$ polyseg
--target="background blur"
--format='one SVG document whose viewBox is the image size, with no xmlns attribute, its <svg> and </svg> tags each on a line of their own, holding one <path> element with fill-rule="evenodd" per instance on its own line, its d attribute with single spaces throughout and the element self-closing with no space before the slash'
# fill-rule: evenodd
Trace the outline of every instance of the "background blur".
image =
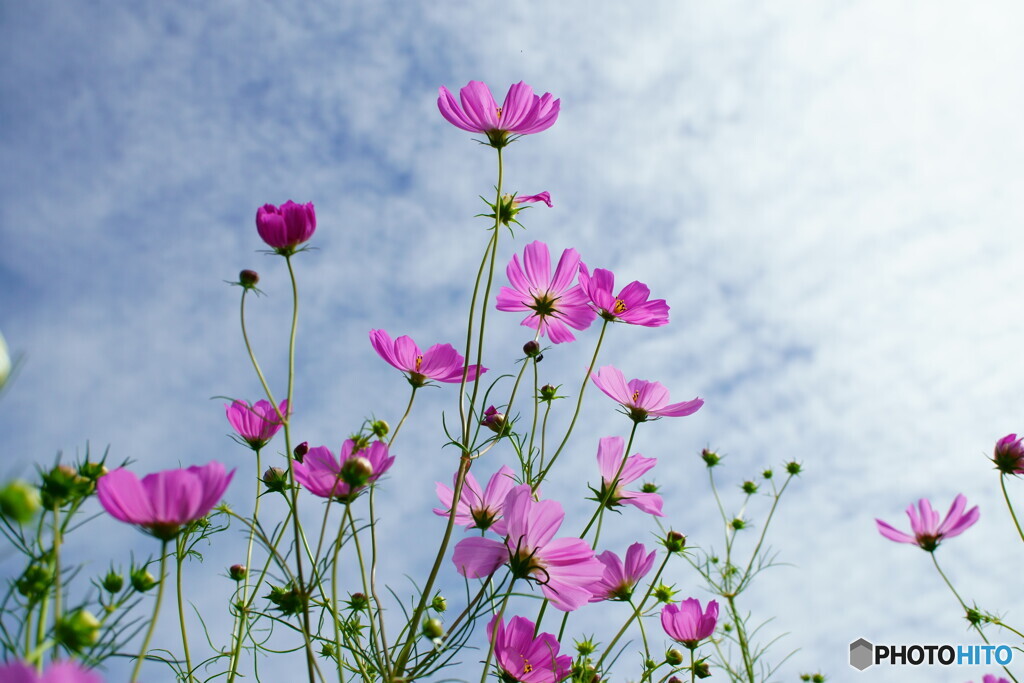
<svg viewBox="0 0 1024 683">
<path fill-rule="evenodd" d="M 719 473 L 738 506 L 737 483 L 794 457 L 807 469 L 785 498 L 770 540 L 785 565 L 761 576 L 742 604 L 769 623 L 764 639 L 789 633 L 768 655 L 774 662 L 799 647 L 775 679 L 821 669 L 835 681 L 976 680 L 991 670 L 850 670 L 847 645 L 860 636 L 876 643 L 974 643 L 955 602 L 920 550 L 887 542 L 874 530 L 874 516 L 906 528 L 905 506 L 924 495 L 944 511 L 958 491 L 983 508 L 980 524 L 938 551 L 963 596 L 1019 625 L 1019 547 L 986 456 L 998 436 L 1024 429 L 1019 311 L 1024 138 L 1018 133 L 1024 102 L 1024 15 L 1010 2 L 644 3 L 642 9 L 576 1 L 505 3 L 315 2 L 298 9 L 281 3 L 229 0 L 217 3 L 21 2 L 0 6 L 0 330 L 25 363 L 1 402 L 2 478 L 31 475 L 34 464 L 110 446 L 112 460 L 132 458 L 139 473 L 218 459 L 239 470 L 227 498 L 238 511 L 251 506 L 251 454 L 230 441 L 220 395 L 260 398 L 237 328 L 238 289 L 226 285 L 243 267 L 259 270 L 267 297 L 251 302 L 251 332 L 272 384 L 283 393 L 289 298 L 283 261 L 263 255 L 252 217 L 263 202 L 314 201 L 319 221 L 313 251 L 297 257 L 301 292 L 296 437 L 336 449 L 369 412 L 397 423 L 409 385 L 373 353 L 366 336 L 371 327 L 413 336 L 421 346 L 462 340 L 470 280 L 487 236 L 478 195 L 492 194 L 495 154 L 443 120 L 436 110 L 437 87 L 484 79 L 501 101 L 508 84 L 521 80 L 562 99 L 556 126 L 507 149 L 505 187 L 525 194 L 550 190 L 556 208 L 531 208 L 514 243 L 503 236 L 500 264 L 533 239 L 579 250 L 588 266 L 612 268 L 622 283 L 639 278 L 672 307 L 669 327 L 611 329 L 600 359 L 631 376 L 661 381 L 678 401 L 700 395 L 707 403 L 697 415 L 643 425 L 634 450 L 656 458 L 669 521 L 699 546 L 722 545 L 699 451 L 706 445 L 728 455 Z M 381 509 L 390 584 L 407 593 L 403 573 L 425 565 L 434 543 L 444 521 L 431 514 L 435 479 L 449 482 L 457 457 L 443 443 L 439 411 L 454 412 L 457 388 L 424 390 L 398 442 Z M 576 439 L 544 494 L 564 502 L 575 529 L 590 509 L 583 480 L 596 481 L 596 440 L 629 430 L 609 399 L 590 388 Z M 157 552 L 156 542 L 113 520 L 99 519 L 75 543 L 88 575 L 106 572 L 110 559 Z M 215 632 L 225 633 L 226 565 L 240 560 L 219 547 L 193 568 L 195 600 Z M 574 394 L 597 337 L 597 327 L 546 353 L 541 378 Z M 514 314 L 493 314 L 494 333 L 483 362 L 497 372 L 510 370 L 529 334 Z M 629 507 L 601 536 L 608 549 L 651 538 L 643 515 Z M 684 593 L 706 599 L 690 569 L 679 563 L 670 577 Z M 473 467 L 483 479 L 513 457 L 506 444 Z M 604 628 L 585 614 L 568 623 L 574 637 Z M 169 596 L 164 643 L 175 643 Z M 450 604 L 460 602 L 448 563 Z"/>
</svg>

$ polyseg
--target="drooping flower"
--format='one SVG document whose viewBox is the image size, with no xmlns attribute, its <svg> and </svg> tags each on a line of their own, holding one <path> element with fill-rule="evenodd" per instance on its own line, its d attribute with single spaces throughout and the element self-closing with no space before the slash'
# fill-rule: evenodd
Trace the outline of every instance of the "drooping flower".
<svg viewBox="0 0 1024 683">
<path fill-rule="evenodd" d="M 288 417 L 288 402 L 286 398 L 279 404 L 280 416 L 277 409 L 267 400 L 261 400 L 250 406 L 246 401 L 236 400 L 231 404 L 225 405 L 227 419 L 238 434 L 240 438 L 254 450 L 260 450 L 267 444 L 280 429 L 282 425 L 281 416 Z"/>
<path fill-rule="evenodd" d="M 554 124 L 559 114 L 560 102 L 549 93 L 540 96 L 534 95 L 532 88 L 521 81 L 511 86 L 502 106 L 498 107 L 487 85 L 479 81 L 470 81 L 460 92 L 461 108 L 450 91 L 444 85 L 439 88 L 438 108 L 445 119 L 457 127 L 470 132 L 487 134 L 489 145 L 499 149 L 512 141 L 511 135 L 523 135 L 541 132 Z"/>
<path fill-rule="evenodd" d="M 717 602 L 713 600 L 708 603 L 706 610 L 702 609 L 699 600 L 692 597 L 680 603 L 666 605 L 661 612 L 661 622 L 664 630 L 671 638 L 691 649 L 695 648 L 701 640 L 710 637 L 714 631 L 717 621 L 719 608 Z"/>
<path fill-rule="evenodd" d="M 530 207 L 523 206 L 523 204 L 543 202 L 551 209 L 552 205 L 549 192 L 545 191 L 534 195 L 516 195 L 506 194 L 501 197 L 497 205 L 493 204 L 486 200 L 487 205 L 492 209 L 492 213 L 482 215 L 491 218 L 495 218 L 502 224 L 509 226 L 512 222 L 521 225 L 515 217 L 522 210 Z"/>
<path fill-rule="evenodd" d="M 644 544 L 638 542 L 631 545 L 626 552 L 625 564 L 613 551 L 606 551 L 596 556 L 605 567 L 604 576 L 589 589 L 595 594 L 590 599 L 590 603 L 606 600 L 629 601 L 636 585 L 652 569 L 656 556 L 656 550 L 647 554 Z"/>
<path fill-rule="evenodd" d="M 587 298 L 581 287 L 574 283 L 579 268 L 580 256 L 573 248 L 564 250 L 552 276 L 548 246 L 539 240 L 525 246 L 522 266 L 518 256 L 514 254 L 506 270 L 511 287 L 502 287 L 497 297 L 497 309 L 503 311 L 531 311 L 521 324 L 534 329 L 539 329 L 541 335 L 547 335 L 553 343 L 569 342 L 575 339 L 569 328 L 583 330 L 590 326 L 597 314 L 587 305 Z"/>
<path fill-rule="evenodd" d="M 38 673 L 35 667 L 20 661 L 15 661 L 0 664 L 0 681 L 7 683 L 102 683 L 102 680 L 98 674 L 85 668 L 73 661 L 55 662 L 51 663 L 42 674 Z"/>
<path fill-rule="evenodd" d="M 369 336 L 373 348 L 383 359 L 394 367 L 406 373 L 407 380 L 415 387 L 422 387 L 430 380 L 449 383 L 461 383 L 464 369 L 464 358 L 449 344 L 435 344 L 424 353 L 409 336 L 402 336 L 393 340 L 385 330 L 371 330 Z M 483 374 L 488 369 L 477 365 L 469 365 L 466 381 L 473 381 L 479 374 Z"/>
<path fill-rule="evenodd" d="M 299 204 L 289 200 L 279 207 L 271 204 L 266 204 L 258 209 L 256 219 L 258 233 L 265 243 L 281 255 L 292 255 L 297 247 L 310 239 L 316 229 L 316 217 L 313 203 Z"/>
<path fill-rule="evenodd" d="M 459 573 L 468 578 L 480 578 L 488 576 L 503 564 L 509 564 L 514 577 L 535 580 L 553 606 L 563 611 L 572 611 L 587 603 L 592 594 L 588 588 L 604 575 L 604 565 L 596 559 L 589 543 L 578 538 L 554 538 L 564 518 L 562 506 L 556 501 L 534 501 L 531 485 L 523 484 L 512 489 L 505 498 L 503 513 L 507 535 L 503 542 L 482 537 L 464 538 L 454 549 L 453 560 Z"/>
<path fill-rule="evenodd" d="M 607 321 L 621 321 L 629 324 L 653 327 L 666 325 L 669 321 L 669 307 L 664 299 L 650 300 L 650 290 L 646 285 L 638 281 L 634 281 L 626 285 L 618 294 L 614 294 L 614 274 L 609 270 L 597 268 L 591 276 L 586 264 L 580 263 L 579 282 L 600 316 Z"/>
<path fill-rule="evenodd" d="M 560 645 L 555 636 L 549 633 L 542 633 L 534 637 L 536 628 L 534 623 L 525 618 L 517 616 L 511 618 L 507 625 L 496 614 L 487 626 L 488 642 L 494 642 L 494 658 L 502 673 L 501 679 L 527 683 L 559 683 L 571 673 L 571 656 L 559 654 Z"/>
<path fill-rule="evenodd" d="M 898 530 L 880 519 L 876 519 L 877 528 L 885 538 L 898 542 L 914 544 L 929 552 L 933 552 L 944 539 L 954 537 L 962 533 L 978 521 L 980 514 L 977 505 L 964 513 L 967 502 L 964 494 L 957 494 L 945 518 L 940 525 L 938 513 L 933 510 L 929 500 L 923 498 L 919 500 L 917 508 L 912 504 L 907 508 L 906 512 L 910 520 L 913 536 Z"/>
<path fill-rule="evenodd" d="M 600 439 L 597 457 L 602 481 L 601 490 L 596 492 L 599 501 L 606 501 L 605 505 L 610 509 L 623 505 L 631 505 L 644 512 L 656 516 L 662 516 L 663 499 L 656 493 L 649 493 L 637 491 L 625 491 L 624 486 L 636 480 L 655 466 L 657 462 L 657 458 L 649 458 L 636 454 L 629 456 L 623 465 L 624 439 L 617 437 L 604 437 Z M 609 491 L 614 484 L 614 489 Z"/>
<path fill-rule="evenodd" d="M 545 191 L 534 195 L 515 195 L 511 200 L 514 204 L 518 204 L 542 202 L 546 204 L 549 208 L 553 207 L 549 192 Z"/>
<path fill-rule="evenodd" d="M 1018 439 L 1016 434 L 1009 434 L 998 440 L 994 449 L 993 461 L 999 471 L 1005 474 L 1024 474 L 1024 438 Z"/>
<path fill-rule="evenodd" d="M 389 455 L 387 445 L 381 441 L 374 441 L 365 448 L 356 451 L 353 439 L 347 439 L 341 448 L 340 461 L 324 446 L 310 448 L 304 457 L 302 463 L 293 463 L 295 479 L 298 483 L 315 495 L 325 498 L 333 497 L 343 502 L 350 502 L 367 484 L 375 482 L 390 468 L 395 458 Z"/>
<path fill-rule="evenodd" d="M 637 422 L 647 421 L 649 417 L 670 417 L 687 416 L 696 412 L 705 402 L 699 398 L 680 403 L 669 404 L 670 395 L 667 389 L 660 383 L 637 379 L 632 379 L 627 383 L 621 371 L 612 366 L 604 366 L 595 374 L 590 375 L 595 385 L 603 392 L 625 408 L 629 417 Z"/>
<path fill-rule="evenodd" d="M 135 474 L 123 468 L 112 471 L 101 477 L 97 484 L 97 495 L 102 506 L 118 520 L 138 526 L 152 535 L 164 541 L 174 538 L 184 526 L 207 515 L 222 497 L 235 472 L 227 472 L 221 463 L 214 461 L 204 466 L 167 470 L 147 475 L 140 481 Z"/>
<path fill-rule="evenodd" d="M 514 472 L 507 466 L 503 465 L 489 480 L 486 488 L 482 490 L 478 482 L 472 473 L 467 473 L 460 499 L 456 508 L 455 523 L 466 528 L 490 529 L 502 537 L 506 534 L 505 524 L 502 519 L 503 504 L 507 495 L 515 485 Z M 436 492 L 443 508 L 434 508 L 433 512 L 440 516 L 449 517 L 454 490 L 437 481 Z M 457 476 L 453 474 L 453 486 Z"/>
</svg>

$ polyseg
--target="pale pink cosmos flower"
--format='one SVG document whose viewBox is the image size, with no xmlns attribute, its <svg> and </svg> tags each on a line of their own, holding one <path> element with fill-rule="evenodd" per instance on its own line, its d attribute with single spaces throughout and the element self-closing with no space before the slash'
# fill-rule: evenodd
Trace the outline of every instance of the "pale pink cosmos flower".
<svg viewBox="0 0 1024 683">
<path fill-rule="evenodd" d="M 660 383 L 637 379 L 632 379 L 627 383 L 622 372 L 613 366 L 604 366 L 595 374 L 590 375 L 595 385 L 603 392 L 624 407 L 628 416 L 636 422 L 643 422 L 650 418 L 687 416 L 696 412 L 705 402 L 699 398 L 680 403 L 669 404 L 670 395 L 667 389 Z"/>
<path fill-rule="evenodd" d="M 569 328 L 583 330 L 590 326 L 596 315 L 587 304 L 587 296 L 578 284 L 574 284 L 579 267 L 580 257 L 574 248 L 564 250 L 552 276 L 548 246 L 539 240 L 525 246 L 522 265 L 515 254 L 505 270 L 512 287 L 502 287 L 497 296 L 497 309 L 503 311 L 531 311 L 521 324 L 539 331 L 541 336 L 547 335 L 553 343 L 569 342 L 575 339 Z"/>
<path fill-rule="evenodd" d="M 357 451 L 353 439 L 347 439 L 343 444 L 340 454 L 340 462 L 325 445 L 309 449 L 301 462 L 293 463 L 295 479 L 299 484 L 315 495 L 324 498 L 334 498 L 343 502 L 351 502 L 365 488 L 366 484 L 376 482 L 391 466 L 396 458 L 389 455 L 387 445 L 381 441 L 375 441 L 365 448 Z"/>
<path fill-rule="evenodd" d="M 699 600 L 690 598 L 681 603 L 665 605 L 661 613 L 661 622 L 664 630 L 673 639 L 691 649 L 695 648 L 700 641 L 711 636 L 714 631 L 717 621 L 719 609 L 717 602 L 713 600 L 708 603 L 706 610 L 702 609 Z"/>
<path fill-rule="evenodd" d="M 507 532 L 502 516 L 503 507 L 506 496 L 516 484 L 513 471 L 507 466 L 503 465 L 489 480 L 486 488 L 482 490 L 478 482 L 472 473 L 467 473 L 460 499 L 455 512 L 455 523 L 466 528 L 490 529 L 500 536 L 504 536 Z M 443 517 L 449 517 L 454 490 L 436 481 L 436 493 L 444 508 L 434 508 L 433 513 Z M 453 474 L 453 486 L 457 476 Z"/>
<path fill-rule="evenodd" d="M 996 466 L 1002 473 L 1015 475 L 1024 474 L 1024 438 L 1018 439 L 1016 434 L 1009 434 L 998 440 L 995 446 L 992 460 Z"/>
<path fill-rule="evenodd" d="M 258 451 L 264 447 L 282 427 L 281 416 L 288 417 L 288 402 L 286 398 L 279 404 L 280 414 L 269 401 L 261 400 L 250 406 L 246 401 L 236 400 L 231 404 L 225 405 L 227 419 L 243 441 L 251 448 Z"/>
<path fill-rule="evenodd" d="M 42 674 L 38 673 L 35 667 L 21 661 L 14 661 L 0 665 L 0 681 L 7 683 L 102 683 L 101 677 L 97 674 L 72 661 L 54 662 L 49 665 Z"/>
<path fill-rule="evenodd" d="M 580 263 L 579 280 L 581 286 L 600 316 L 609 322 L 618 321 L 630 324 L 651 327 L 666 325 L 669 321 L 669 307 L 664 299 L 650 300 L 650 290 L 646 285 L 638 281 L 634 281 L 626 285 L 618 294 L 614 294 L 614 274 L 609 270 L 597 268 L 591 276 L 586 264 Z"/>
<path fill-rule="evenodd" d="M 471 132 L 487 134 L 489 145 L 500 149 L 511 141 L 510 135 L 523 135 L 541 132 L 554 124 L 559 114 L 560 102 L 549 93 L 540 96 L 534 95 L 532 88 L 521 81 L 511 86 L 502 106 L 498 107 L 487 85 L 479 81 L 470 81 L 460 92 L 461 108 L 449 90 L 442 85 L 439 89 L 438 107 L 443 117 L 458 128 Z"/>
<path fill-rule="evenodd" d="M 411 385 L 415 387 L 422 387 L 430 380 L 449 383 L 461 383 L 464 369 L 464 358 L 449 344 L 435 344 L 424 353 L 409 336 L 401 336 L 393 341 L 385 330 L 371 330 L 369 334 L 371 344 L 378 355 L 394 367 L 404 372 Z M 487 369 L 476 365 L 470 365 L 466 379 L 471 382 L 480 374 L 486 373 Z"/>
<path fill-rule="evenodd" d="M 487 577 L 504 564 L 508 563 L 514 577 L 535 580 L 554 607 L 563 611 L 572 611 L 587 603 L 592 594 L 588 588 L 604 575 L 604 565 L 596 559 L 589 543 L 578 538 L 554 538 L 564 518 L 562 506 L 556 501 L 534 501 L 531 485 L 524 484 L 511 489 L 502 506 L 507 535 L 504 542 L 482 537 L 469 537 L 459 542 L 454 551 L 453 560 L 459 573 L 468 578 Z"/>
<path fill-rule="evenodd" d="M 503 674 L 500 678 L 524 683 L 557 683 L 570 675 L 572 662 L 570 655 L 559 655 L 560 645 L 555 636 L 549 633 L 542 633 L 535 637 L 535 624 L 526 618 L 514 616 L 507 625 L 496 614 L 487 626 L 488 643 L 494 641 L 494 658 Z"/>
<path fill-rule="evenodd" d="M 299 204 L 290 200 L 278 207 L 271 204 L 266 204 L 258 209 L 256 217 L 257 230 L 264 242 L 278 253 L 284 255 L 293 254 L 298 246 L 309 240 L 312 236 L 316 227 L 315 209 L 313 203 Z"/>
<path fill-rule="evenodd" d="M 912 504 L 907 508 L 906 512 L 910 520 L 913 536 L 898 530 L 880 519 L 876 519 L 877 528 L 885 538 L 898 542 L 914 544 L 929 552 L 933 552 L 942 540 L 957 536 L 976 523 L 981 515 L 977 506 L 964 513 L 967 502 L 964 494 L 957 494 L 944 520 L 940 523 L 938 513 L 933 510 L 929 500 L 923 498 L 919 500 L 917 508 Z"/>
<path fill-rule="evenodd" d="M 602 479 L 601 489 L 597 494 L 599 500 L 604 502 L 609 509 L 623 505 L 631 505 L 644 512 L 656 516 L 664 516 L 662 512 L 663 500 L 659 494 L 624 490 L 624 486 L 636 480 L 655 466 L 658 459 L 644 457 L 639 454 L 630 455 L 623 466 L 623 458 L 625 445 L 622 437 L 604 437 L 600 439 L 597 458 Z M 614 488 L 609 495 L 609 489 L 614 483 Z"/>
<path fill-rule="evenodd" d="M 597 602 L 605 600 L 626 601 L 630 600 L 636 585 L 652 569 L 657 552 L 652 550 L 648 555 L 644 544 L 637 542 L 628 547 L 624 563 L 613 551 L 606 551 L 596 556 L 605 567 L 604 576 L 589 589 L 594 593 L 589 602 Z"/>
<path fill-rule="evenodd" d="M 97 485 L 97 495 L 103 508 L 118 520 L 138 526 L 155 537 L 165 541 L 174 538 L 184 526 L 207 515 L 220 500 L 233 476 L 234 470 L 227 472 L 221 463 L 214 461 L 204 466 L 193 466 L 186 469 L 173 469 L 150 474 L 139 481 L 134 473 L 122 468 L 109 472 L 100 478 Z"/>
</svg>

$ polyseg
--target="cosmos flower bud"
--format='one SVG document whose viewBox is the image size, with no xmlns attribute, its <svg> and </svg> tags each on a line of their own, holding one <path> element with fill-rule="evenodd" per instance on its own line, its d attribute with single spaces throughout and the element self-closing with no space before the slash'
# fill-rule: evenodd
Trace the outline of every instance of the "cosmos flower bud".
<svg viewBox="0 0 1024 683">
<path fill-rule="evenodd" d="M 130 584 L 135 591 L 142 593 L 147 592 L 157 585 L 157 580 L 146 568 L 140 567 L 131 570 L 129 576 Z"/>
<path fill-rule="evenodd" d="M 669 531 L 662 543 L 670 552 L 680 552 L 685 548 L 686 538 L 683 534 L 675 531 Z"/>
<path fill-rule="evenodd" d="M 540 393 L 540 400 L 549 402 L 556 398 L 557 387 L 548 384 L 541 386 Z"/>
<path fill-rule="evenodd" d="M 348 603 L 351 610 L 360 611 L 367 609 L 370 604 L 366 595 L 360 592 L 355 593 L 351 594 Z"/>
<path fill-rule="evenodd" d="M 228 574 L 231 579 L 237 582 L 244 580 L 247 574 L 247 566 L 240 564 L 234 564 L 229 567 Z"/>
<path fill-rule="evenodd" d="M 746 521 L 741 518 L 736 518 L 730 522 L 730 527 L 735 531 L 741 530 L 747 526 Z"/>
<path fill-rule="evenodd" d="M 772 479 L 773 475 L 773 471 L 770 469 L 765 469 L 762 474 L 763 478 L 767 480 Z"/>
<path fill-rule="evenodd" d="M 792 461 L 786 464 L 786 468 L 787 472 L 791 475 L 798 475 L 802 472 L 802 468 L 801 464 L 795 461 Z"/>
<path fill-rule="evenodd" d="M 673 601 L 673 597 L 677 591 L 672 587 L 662 583 L 655 587 L 653 594 L 658 601 L 664 603 L 670 603 Z"/>
<path fill-rule="evenodd" d="M 287 586 L 283 587 L 272 586 L 270 594 L 264 596 L 283 614 L 292 616 L 302 613 L 306 606 L 307 598 L 301 591 L 295 588 L 290 582 Z"/>
<path fill-rule="evenodd" d="M 245 269 L 240 272 L 238 284 L 247 289 L 254 289 L 258 283 L 260 278 L 256 271 Z"/>
<path fill-rule="evenodd" d="M 486 410 L 481 424 L 497 434 L 502 434 L 506 427 L 506 419 L 505 415 L 501 413 L 493 406 L 489 406 Z"/>
<path fill-rule="evenodd" d="M 673 648 L 666 651 L 665 662 L 672 666 L 677 666 L 683 663 L 683 654 L 678 650 Z"/>
<path fill-rule="evenodd" d="M 111 568 L 102 580 L 101 584 L 104 590 L 112 594 L 115 594 L 121 591 L 124 585 L 124 577 L 112 568 Z"/>
<path fill-rule="evenodd" d="M 758 485 L 752 481 L 746 481 L 741 485 L 741 489 L 748 495 L 752 495 L 758 491 Z"/>
<path fill-rule="evenodd" d="M 445 598 L 440 595 L 436 595 L 433 599 L 430 608 L 436 612 L 441 613 L 445 612 L 447 608 L 447 603 Z"/>
<path fill-rule="evenodd" d="M 86 610 L 81 609 L 61 618 L 56 625 L 55 632 L 57 641 L 69 649 L 76 652 L 96 643 L 99 639 L 101 623 L 96 617 Z"/>
<path fill-rule="evenodd" d="M 348 459 L 342 464 L 340 472 L 341 479 L 352 488 L 360 487 L 365 485 L 373 474 L 373 468 L 372 464 L 368 458 L 361 456 L 355 456 Z"/>
<path fill-rule="evenodd" d="M 334 644 L 325 642 L 322 646 L 320 652 L 322 657 L 330 659 L 335 657 L 336 653 L 336 649 Z"/>
<path fill-rule="evenodd" d="M 710 669 L 705 658 L 696 662 L 695 661 L 694 670 L 697 678 L 702 679 L 710 677 L 711 675 Z M 820 680 L 824 680 L 822 677 Z"/>
<path fill-rule="evenodd" d="M 425 637 L 432 639 L 439 639 L 444 633 L 443 625 L 440 619 L 434 618 L 430 618 L 425 621 L 423 625 L 422 632 Z"/>
<path fill-rule="evenodd" d="M 388 435 L 390 431 L 390 425 L 384 420 L 374 420 L 370 426 L 371 431 L 378 439 L 382 439 Z"/>
<path fill-rule="evenodd" d="M 20 594 L 26 597 L 31 601 L 37 600 L 47 593 L 53 581 L 54 575 L 52 570 L 48 565 L 40 564 L 31 564 L 25 571 L 15 584 L 17 589 Z"/>
<path fill-rule="evenodd" d="M 32 519 L 41 506 L 41 498 L 39 490 L 33 486 L 21 480 L 15 480 L 0 489 L 0 515 L 18 524 L 24 524 Z"/>
<path fill-rule="evenodd" d="M 996 443 L 992 460 L 998 470 L 1005 474 L 1024 474 L 1024 438 L 1018 439 L 1016 434 L 1010 434 L 1000 439 Z"/>
<path fill-rule="evenodd" d="M 268 490 L 275 492 L 283 492 L 287 485 L 287 475 L 285 471 L 278 467 L 270 467 L 264 473 L 262 479 Z"/>
<path fill-rule="evenodd" d="M 302 463 L 305 456 L 309 452 L 309 447 L 308 442 L 304 441 L 299 444 L 294 448 L 293 452 L 294 458 L 297 462 Z"/>
<path fill-rule="evenodd" d="M 532 340 L 523 345 L 523 350 L 524 354 L 528 357 L 534 357 L 540 355 L 541 349 L 540 345 L 536 340 Z"/>
<path fill-rule="evenodd" d="M 706 448 L 701 451 L 701 457 L 709 468 L 715 466 L 719 463 L 721 459 L 719 455 Z"/>
</svg>

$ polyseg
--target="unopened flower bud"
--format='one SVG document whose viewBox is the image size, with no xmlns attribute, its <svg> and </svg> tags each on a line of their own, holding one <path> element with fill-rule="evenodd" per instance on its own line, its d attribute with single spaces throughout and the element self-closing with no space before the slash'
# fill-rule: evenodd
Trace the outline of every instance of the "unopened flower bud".
<svg viewBox="0 0 1024 683">
<path fill-rule="evenodd" d="M 763 478 L 767 480 L 772 479 L 773 475 L 773 471 L 770 469 L 765 469 L 762 474 Z"/>
<path fill-rule="evenodd" d="M 95 481 L 109 472 L 107 468 L 102 462 L 96 463 L 87 461 L 80 464 L 78 468 L 78 474 L 82 477 Z"/>
<path fill-rule="evenodd" d="M 135 591 L 142 593 L 147 592 L 157 585 L 157 580 L 149 571 L 144 568 L 138 568 L 132 570 L 129 575 L 129 580 L 132 587 Z"/>
<path fill-rule="evenodd" d="M 758 488 L 757 484 L 752 481 L 746 481 L 741 485 L 741 489 L 748 495 L 752 495 L 757 492 Z"/>
<path fill-rule="evenodd" d="M 432 639 L 440 638 L 444 633 L 443 625 L 440 619 L 434 618 L 430 618 L 425 621 L 423 625 L 422 632 L 425 637 Z"/>
<path fill-rule="evenodd" d="M 262 479 L 268 490 L 275 492 L 283 492 L 287 485 L 287 473 L 282 469 L 278 467 L 270 467 L 264 473 Z"/>
<path fill-rule="evenodd" d="M 41 496 L 41 504 L 49 509 L 56 505 L 62 505 L 74 499 L 86 496 L 95 488 L 95 484 L 87 479 L 80 476 L 76 468 L 66 464 L 60 464 L 42 475 Z"/>
<path fill-rule="evenodd" d="M 706 448 L 701 451 L 701 456 L 708 468 L 716 466 L 720 462 L 721 458 L 718 454 Z"/>
<path fill-rule="evenodd" d="M 445 612 L 447 608 L 447 603 L 445 598 L 440 595 L 436 595 L 433 599 L 430 608 L 436 612 L 441 613 Z"/>
<path fill-rule="evenodd" d="M 540 389 L 540 400 L 545 401 L 551 401 L 556 398 L 557 387 L 553 386 L 549 384 L 545 384 Z"/>
<path fill-rule="evenodd" d="M 492 405 L 486 409 L 481 425 L 485 426 L 498 435 L 502 434 L 506 427 L 506 419 L 505 415 L 501 413 Z"/>
<path fill-rule="evenodd" d="M 682 682 L 678 677 L 674 676 L 673 676 L 668 679 L 668 683 L 682 683 Z"/>
<path fill-rule="evenodd" d="M 101 584 L 104 590 L 112 594 L 115 594 L 121 591 L 124 585 L 124 577 L 112 568 L 111 568 L 102 580 Z"/>
<path fill-rule="evenodd" d="M 239 284 L 246 289 L 253 289 L 259 283 L 259 276 L 257 272 L 249 269 L 245 269 L 240 272 L 239 277 Z"/>
<path fill-rule="evenodd" d="M 535 340 L 531 340 L 524 344 L 523 349 L 524 354 L 528 357 L 534 357 L 540 355 L 541 347 L 539 343 Z"/>
<path fill-rule="evenodd" d="M 658 491 L 658 487 L 655 483 L 651 482 L 644 482 L 641 487 L 641 491 L 644 493 L 655 493 Z"/>
<path fill-rule="evenodd" d="M 21 480 L 15 480 L 0 489 L 0 515 L 19 524 L 24 524 L 31 520 L 42 504 L 39 490 L 33 486 Z"/>
<path fill-rule="evenodd" d="M 802 468 L 801 464 L 795 461 L 792 461 L 786 464 L 786 468 L 787 472 L 791 475 L 797 475 L 802 472 Z"/>
<path fill-rule="evenodd" d="M 683 654 L 679 650 L 672 648 L 674 649 L 669 649 L 666 653 L 665 659 L 666 663 L 672 666 L 677 666 L 683 663 Z"/>
<path fill-rule="evenodd" d="M 295 460 L 299 463 L 303 463 L 304 456 L 308 453 L 309 449 L 308 442 L 304 441 L 297 445 L 293 450 L 293 455 Z"/>
<path fill-rule="evenodd" d="M 711 672 L 706 660 L 702 659 L 694 663 L 694 671 L 697 678 L 704 679 L 711 676 Z"/>
<path fill-rule="evenodd" d="M 54 576 L 52 569 L 48 566 L 43 564 L 33 564 L 28 567 L 16 583 L 16 587 L 19 593 L 33 601 L 43 597 L 48 591 L 53 582 Z"/>
<path fill-rule="evenodd" d="M 101 622 L 87 610 L 80 609 L 60 619 L 56 624 L 55 633 L 57 641 L 69 649 L 76 652 L 94 644 L 99 640 Z"/>
<path fill-rule="evenodd" d="M 349 606 L 352 610 L 361 611 L 367 609 L 369 605 L 369 602 L 366 595 L 360 592 L 357 592 L 350 595 L 350 598 L 348 602 Z"/>
<path fill-rule="evenodd" d="M 662 584 L 655 587 L 653 594 L 658 601 L 667 604 L 673 602 L 673 597 L 677 591 L 672 587 Z"/>
<path fill-rule="evenodd" d="M 649 658 L 645 660 L 644 665 L 646 670 L 652 671 L 658 667 L 658 663 L 653 660 Z"/>
<path fill-rule="evenodd" d="M 731 528 L 737 531 L 741 530 L 747 526 L 746 521 L 741 518 L 736 518 L 730 522 Z"/>
<path fill-rule="evenodd" d="M 373 468 L 370 460 L 362 456 L 355 456 L 348 459 L 341 465 L 340 474 L 342 481 L 354 488 L 364 486 L 373 474 Z"/>
<path fill-rule="evenodd" d="M 321 656 L 325 658 L 331 659 L 335 657 L 336 651 L 334 644 L 325 642 L 322 645 L 320 652 Z"/>
<path fill-rule="evenodd" d="M 231 579 L 237 582 L 244 580 L 247 574 L 247 566 L 240 564 L 234 564 L 229 567 L 228 574 Z"/>
<path fill-rule="evenodd" d="M 575 647 L 578 654 L 582 657 L 586 657 L 596 651 L 596 646 L 591 639 L 583 639 L 585 640 L 575 642 Z"/>
<path fill-rule="evenodd" d="M 382 439 L 388 435 L 390 431 L 390 425 L 384 420 L 375 420 L 370 424 L 371 431 L 378 439 Z"/>
<path fill-rule="evenodd" d="M 666 534 L 663 544 L 670 552 L 680 552 L 685 548 L 686 538 L 683 534 L 675 531 L 671 531 Z"/>
</svg>

